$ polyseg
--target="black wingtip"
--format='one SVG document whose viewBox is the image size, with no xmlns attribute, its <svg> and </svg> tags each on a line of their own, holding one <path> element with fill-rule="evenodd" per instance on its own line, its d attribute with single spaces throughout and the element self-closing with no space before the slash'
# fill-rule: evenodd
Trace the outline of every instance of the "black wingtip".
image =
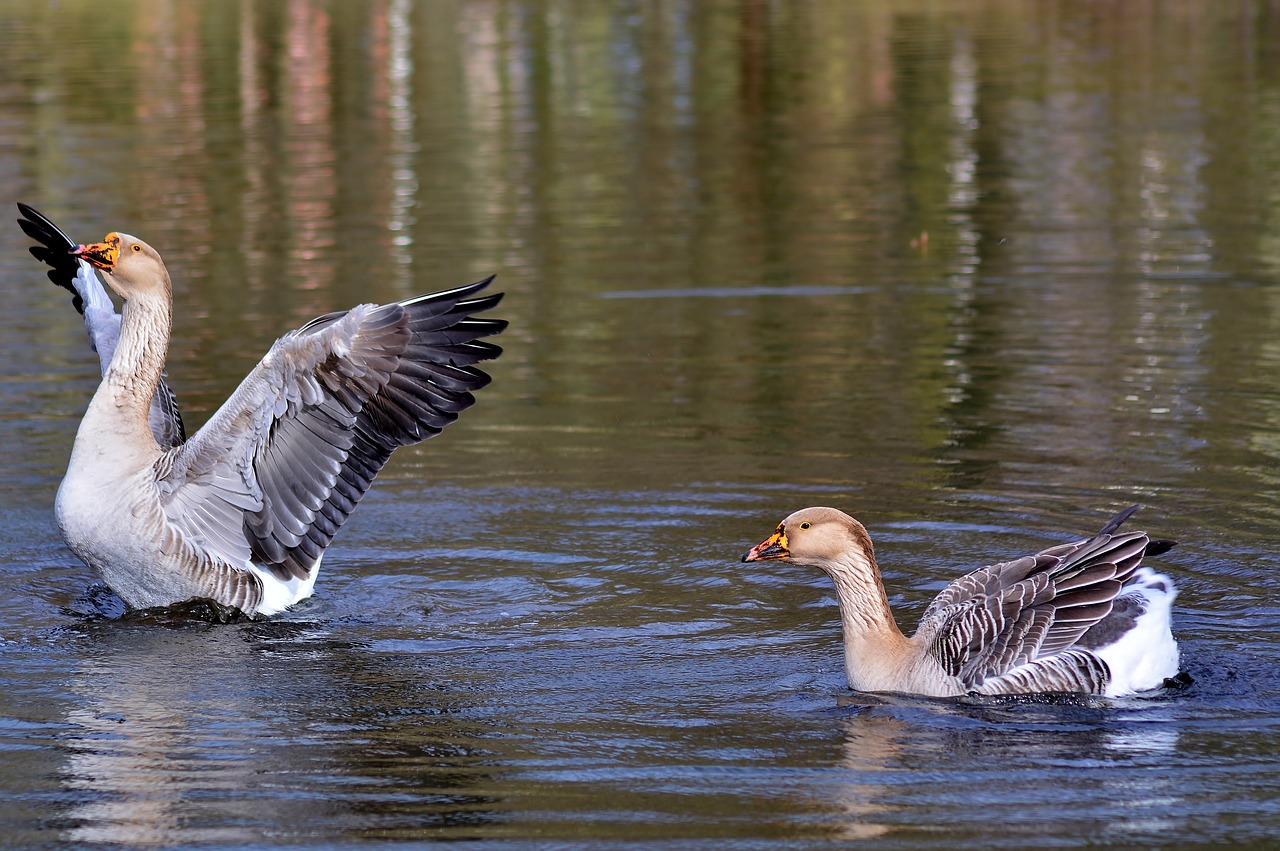
<svg viewBox="0 0 1280 851">
<path fill-rule="evenodd" d="M 1178 542 L 1174 540 L 1160 539 L 1162 540 L 1153 540 L 1149 542 L 1144 550 L 1144 556 L 1153 556 L 1162 554 L 1177 546 Z"/>
<path fill-rule="evenodd" d="M 427 297 L 434 300 L 455 297 L 460 301 L 487 288 L 496 278 L 496 274 L 492 274 L 475 282 L 430 295 Z M 495 294 L 499 299 L 502 294 Z"/>
<path fill-rule="evenodd" d="M 493 293 L 474 299 L 470 298 L 488 287 L 496 277 L 496 273 L 478 281 L 446 290 L 413 297 L 399 302 L 401 306 L 451 304 L 455 309 L 460 308 L 470 312 L 477 312 L 495 306 L 503 297 L 504 293 Z"/>
<path fill-rule="evenodd" d="M 1143 507 L 1141 504 L 1135 504 L 1117 514 L 1099 531 L 1098 535 L 1104 535 L 1113 533 L 1134 514 Z"/>
<path fill-rule="evenodd" d="M 477 313 L 489 310 L 498 305 L 505 294 L 500 292 L 488 294 L 472 299 L 457 302 L 453 312 Z"/>
<path fill-rule="evenodd" d="M 36 260 L 50 267 L 47 275 L 50 281 L 72 293 L 74 308 L 81 314 L 84 309 L 83 302 L 73 283 L 79 271 L 79 261 L 69 253 L 77 247 L 76 243 L 42 213 L 25 203 L 17 202 L 17 207 L 24 217 L 16 220 L 24 233 L 39 244 L 28 248 Z"/>
<path fill-rule="evenodd" d="M 77 244 L 48 218 L 31 206 L 22 202 L 16 202 L 17 206 L 23 217 L 16 221 L 27 235 L 48 247 L 52 251 L 77 248 Z"/>
</svg>

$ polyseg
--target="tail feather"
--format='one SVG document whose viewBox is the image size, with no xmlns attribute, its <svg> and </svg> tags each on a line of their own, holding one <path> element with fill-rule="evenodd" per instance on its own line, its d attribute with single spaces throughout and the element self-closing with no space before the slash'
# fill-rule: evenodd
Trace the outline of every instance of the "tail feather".
<svg viewBox="0 0 1280 851">
<path fill-rule="evenodd" d="M 1118 696 L 1159 688 L 1167 678 L 1176 677 L 1179 671 L 1179 651 L 1171 630 L 1172 605 L 1178 594 L 1171 578 L 1142 566 L 1133 575 L 1116 601 L 1116 611 L 1097 625 L 1081 641 L 1081 647 L 1092 635 L 1092 651 L 1106 662 L 1111 672 L 1111 679 L 1106 692 L 1107 696 Z"/>
</svg>

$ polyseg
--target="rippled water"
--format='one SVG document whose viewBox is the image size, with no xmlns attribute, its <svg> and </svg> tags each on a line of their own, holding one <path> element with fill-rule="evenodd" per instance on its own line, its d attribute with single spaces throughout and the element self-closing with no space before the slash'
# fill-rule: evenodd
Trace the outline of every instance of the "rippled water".
<svg viewBox="0 0 1280 851">
<path fill-rule="evenodd" d="M 399 452 L 328 553 L 314 599 L 265 623 L 93 618 L 84 597 L 94 578 L 60 544 L 52 500 L 96 373 L 76 316 L 30 257 L 17 227 L 1 228 L 0 511 L 0 845 L 281 846 L 466 839 L 491 845 L 672 843 L 684 847 L 999 847 L 1275 842 L 1280 836 L 1276 527 L 1280 522 L 1280 14 L 1273 4 L 875 3 L 518 3 L 128 2 L 62 3 L 0 2 L 0 197 L 33 203 L 83 241 L 125 229 L 159 247 L 176 279 L 177 328 L 169 372 L 193 426 L 218 404 L 278 334 L 324 311 L 500 275 L 507 348 L 477 406 L 435 441 Z M 1182 544 L 1158 562 L 1181 588 L 1174 620 L 1191 686 L 1126 701 L 941 701 L 852 694 L 844 682 L 832 591 L 815 571 L 737 561 L 793 508 L 835 504 L 864 519 L 876 540 L 893 604 L 906 627 L 954 574 L 1091 532 L 1131 501 L 1147 504 L 1135 523 Z"/>
</svg>

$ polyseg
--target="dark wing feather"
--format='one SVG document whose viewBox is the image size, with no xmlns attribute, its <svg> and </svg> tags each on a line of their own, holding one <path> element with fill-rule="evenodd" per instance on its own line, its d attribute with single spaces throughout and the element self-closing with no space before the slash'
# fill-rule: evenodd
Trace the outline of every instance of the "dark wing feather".
<svg viewBox="0 0 1280 851">
<path fill-rule="evenodd" d="M 1054 690 L 1076 691 L 1075 686 L 1099 676 L 1092 655 L 1071 651 L 1083 635 L 1112 611 L 1113 601 L 1152 545 L 1144 532 L 1116 533 L 1120 525 L 1138 509 L 1136 505 L 1113 518 L 1100 533 L 1084 541 L 1053 547 L 1035 555 L 978 570 L 956 580 L 941 592 L 923 616 L 918 634 L 933 642 L 935 654 L 947 672 L 975 691 L 984 691 L 983 683 L 1009 675 L 1029 664 L 1033 670 L 1021 671 L 1006 686 L 1025 680 L 1041 684 L 1056 676 L 1064 678 Z M 1051 657 L 1062 656 L 1059 661 L 1043 665 Z"/>
<path fill-rule="evenodd" d="M 395 448 L 428 439 L 441 431 L 475 401 L 472 392 L 488 384 L 491 378 L 472 364 L 498 357 L 502 348 L 478 338 L 502 332 L 507 322 L 472 316 L 499 304 L 501 294 L 466 299 L 491 284 L 492 277 L 446 293 L 421 297 L 374 310 L 361 330 L 362 337 L 379 341 L 376 354 L 367 355 L 357 370 L 349 359 L 333 359 L 316 371 L 329 394 L 323 403 L 299 410 L 294 421 L 311 433 L 304 440 L 296 430 L 287 433 L 277 427 L 268 443 L 268 455 L 278 455 L 277 462 L 262 461 L 256 466 L 264 491 L 264 508 L 245 517 L 255 559 L 283 577 L 306 577 Z M 302 333 L 326 327 L 342 317 L 332 313 L 303 327 Z"/>
<path fill-rule="evenodd" d="M 1104 692 L 1110 680 L 1110 672 L 1105 662 L 1094 654 L 1073 649 L 1014 668 L 999 676 L 990 678 L 971 687 L 974 693 L 994 695 L 1061 693 L 1100 694 Z"/>
<path fill-rule="evenodd" d="M 185 442 L 187 436 L 176 396 L 162 376 L 148 412 L 148 423 L 157 442 L 162 448 L 172 448 Z"/>
<path fill-rule="evenodd" d="M 396 447 L 425 440 L 439 432 L 475 401 L 471 392 L 489 383 L 489 377 L 472 364 L 498 356 L 501 349 L 477 338 L 502 331 L 506 322 L 472 317 L 473 313 L 497 305 L 500 295 L 469 299 L 492 281 L 488 279 L 449 291 L 384 306 L 364 305 L 342 313 L 329 314 L 280 339 L 208 423 L 171 458 L 171 468 L 160 483 L 167 519 L 235 565 L 251 559 L 285 581 L 306 577 Z M 235 532 L 227 532 L 227 518 L 235 518 Z"/>
<path fill-rule="evenodd" d="M 78 245 L 50 220 L 29 205 L 18 201 L 17 205 L 23 217 L 16 221 L 28 236 L 40 244 L 29 248 L 30 253 L 40 262 L 49 266 L 48 277 L 55 284 L 67 290 L 72 294 L 74 306 L 79 314 L 84 314 L 84 300 L 73 283 L 79 271 L 79 259 L 70 253 Z"/>
</svg>

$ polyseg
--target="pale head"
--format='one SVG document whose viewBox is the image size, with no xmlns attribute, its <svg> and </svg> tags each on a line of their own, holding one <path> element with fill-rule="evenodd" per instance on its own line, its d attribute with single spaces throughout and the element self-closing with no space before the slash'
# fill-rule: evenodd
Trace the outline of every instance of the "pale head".
<svg viewBox="0 0 1280 851">
<path fill-rule="evenodd" d="M 862 524 L 838 509 L 826 507 L 810 507 L 794 512 L 781 522 L 773 535 L 743 555 L 743 561 L 779 560 L 813 566 L 826 570 L 839 563 L 847 562 L 850 555 L 859 556 L 874 564 L 874 553 L 870 537 Z"/>
<path fill-rule="evenodd" d="M 170 279 L 160 255 L 146 243 L 128 234 L 112 232 L 99 243 L 82 245 L 70 253 L 85 260 L 102 272 L 103 277 L 112 290 L 126 300 L 139 295 L 153 294 L 168 297 L 171 291 Z"/>
</svg>

